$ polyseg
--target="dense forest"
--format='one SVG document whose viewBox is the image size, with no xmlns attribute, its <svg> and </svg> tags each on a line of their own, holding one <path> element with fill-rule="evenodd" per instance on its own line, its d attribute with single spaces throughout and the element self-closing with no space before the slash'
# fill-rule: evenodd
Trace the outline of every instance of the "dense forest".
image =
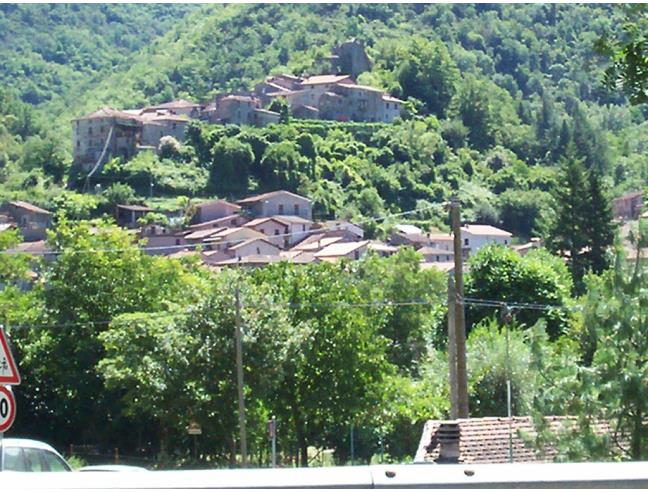
<svg viewBox="0 0 648 492">
<path fill-rule="evenodd" d="M 447 229 L 447 214 L 429 206 L 459 195 L 464 220 L 499 225 L 523 240 L 540 235 L 553 252 L 586 251 L 566 261 L 542 249 L 523 257 L 506 248 L 488 247 L 470 259 L 465 297 L 518 303 L 510 318 L 491 305 L 467 305 L 470 415 L 506 415 L 506 379 L 512 380 L 514 414 L 580 415 L 580 438 L 565 436 L 556 443 L 561 459 L 617 459 L 598 437 L 585 433 L 591 417 L 615 418 L 632 439 L 626 458 L 645 458 L 648 449 L 641 417 L 648 413 L 645 321 L 632 310 L 645 305 L 645 266 L 611 254 L 610 197 L 645 188 L 648 177 L 648 108 L 643 100 L 610 87 L 610 63 L 595 48 L 605 36 L 619 36 L 627 13 L 613 5 L 508 4 L 246 5 L 4 5 L 0 8 L 0 200 L 24 199 L 57 212 L 49 240 L 55 259 L 4 253 L 0 258 L 0 321 L 8 327 L 23 373 L 16 432 L 46 439 L 60 446 L 89 444 L 151 460 L 153 466 L 236 463 L 237 415 L 233 374 L 234 285 L 242 298 L 250 449 L 256 464 L 268 464 L 265 421 L 274 414 L 280 420 L 280 449 L 284 465 L 318 463 L 308 452 L 333 448 L 335 463 L 349 462 L 349 427 L 356 426 L 356 459 L 404 461 L 413 455 L 425 418 L 447 418 L 446 279 L 439 271 L 420 269 L 418 254 L 406 248 L 391 258 L 370 257 L 360 262 L 300 266 L 280 264 L 250 272 L 228 271 L 216 275 L 191 257 L 180 260 L 146 256 L 110 218 L 116 203 L 145 203 L 162 211 L 212 196 L 234 199 L 256 192 L 284 188 L 312 198 L 315 218 L 341 217 L 365 221 L 368 237 L 384 237 L 391 224 L 367 219 L 421 208 L 406 220 L 427 228 Z M 134 108 L 182 97 L 206 103 L 217 93 L 249 89 L 272 73 L 317 74 L 329 71 L 327 57 L 335 45 L 352 38 L 362 41 L 373 64 L 357 81 L 382 88 L 405 101 L 403 116 L 392 124 L 327 122 L 283 117 L 281 123 L 261 128 L 190 123 L 184 142 L 141 154 L 127 162 L 114 158 L 94 178 L 89 193 L 82 193 L 83 172 L 71 166 L 71 119 L 101 107 Z M 194 419 L 204 427 L 195 457 L 185 427 Z M 0 234 L 0 250 L 15 248 L 21 238 L 11 231 Z M 646 247 L 646 231 L 638 230 L 636 245 Z M 39 280 L 21 289 L 36 274 Z"/>
</svg>

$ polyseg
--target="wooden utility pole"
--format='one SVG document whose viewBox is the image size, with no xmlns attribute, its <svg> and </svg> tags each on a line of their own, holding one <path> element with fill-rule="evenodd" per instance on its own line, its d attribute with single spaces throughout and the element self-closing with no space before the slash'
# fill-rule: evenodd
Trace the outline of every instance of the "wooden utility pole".
<svg viewBox="0 0 648 492">
<path fill-rule="evenodd" d="M 456 296 L 455 299 L 455 310 L 454 314 L 455 320 L 456 351 L 457 363 L 457 384 L 458 418 L 468 418 L 469 414 L 468 400 L 466 358 L 466 340 L 465 319 L 463 301 L 463 263 L 461 229 L 460 210 L 460 204 L 457 197 L 453 197 L 450 204 L 451 212 L 451 219 L 454 243 L 454 279 Z"/>
<path fill-rule="evenodd" d="M 247 466 L 247 445 L 246 422 L 246 414 L 244 396 L 243 366 L 242 359 L 242 347 L 241 310 L 239 282 L 237 279 L 236 294 L 236 323 L 235 334 L 236 356 L 236 365 L 237 381 L 238 399 L 240 438 L 240 449 L 243 468 Z"/>
<path fill-rule="evenodd" d="M 455 321 L 456 293 L 453 275 L 448 275 L 448 352 L 449 374 L 449 381 L 451 409 L 450 416 L 453 420 L 458 418 L 458 390 L 457 381 L 456 330 Z"/>
</svg>

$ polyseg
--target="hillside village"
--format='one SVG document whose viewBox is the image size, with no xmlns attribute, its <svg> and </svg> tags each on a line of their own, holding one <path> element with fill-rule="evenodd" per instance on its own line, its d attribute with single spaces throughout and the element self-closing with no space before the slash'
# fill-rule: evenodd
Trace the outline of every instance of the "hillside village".
<svg viewBox="0 0 648 492">
<path fill-rule="evenodd" d="M 245 198 L 233 203 L 222 200 L 205 201 L 192 206 L 192 217 L 186 226 L 183 221 L 184 210 L 169 212 L 164 221 L 157 219 L 156 223 L 149 223 L 146 216 L 153 217 L 154 209 L 140 205 L 118 205 L 115 214 L 117 224 L 133 232 L 133 240 L 143 240 L 142 248 L 149 254 L 177 258 L 198 254 L 203 263 L 217 269 L 234 265 L 255 267 L 282 261 L 300 264 L 337 261 L 342 259 L 357 260 L 372 252 L 380 256 L 390 256 L 403 247 L 411 247 L 422 255 L 421 267 L 450 271 L 454 266 L 453 235 L 445 233 L 428 232 L 410 224 L 396 224 L 387 242 L 366 239 L 363 227 L 344 220 L 313 221 L 311 199 L 286 191 L 279 190 Z M 19 228 L 26 241 L 16 249 L 49 257 L 52 252 L 45 242 L 47 229 L 52 225 L 52 213 L 29 203 L 17 201 L 7 204 L 0 229 Z M 513 246 L 511 233 L 489 225 L 472 224 L 462 227 L 463 251 L 465 259 L 487 244 L 494 243 L 511 246 L 523 253 L 539 245 L 538 240 L 523 246 Z"/>
<path fill-rule="evenodd" d="M 254 125 L 260 127 L 280 122 L 282 115 L 273 108 L 285 106 L 291 117 L 299 119 L 390 123 L 400 116 L 404 102 L 375 87 L 357 84 L 353 75 L 337 74 L 328 74 L 300 77 L 288 74 L 268 76 L 251 91 L 217 94 L 211 101 L 201 104 L 182 99 L 144 108 L 122 110 L 106 107 L 75 119 L 73 123 L 73 164 L 86 171 L 99 167 L 112 158 L 119 157 L 128 160 L 142 150 L 157 150 L 163 137 L 172 137 L 183 143 L 187 124 L 193 119 L 215 124 Z M 348 68 L 356 75 L 370 67 L 369 62 L 361 43 L 352 41 L 336 47 L 331 58 L 332 68 Z M 341 57 L 350 57 L 351 61 L 342 65 L 336 65 Z"/>
<path fill-rule="evenodd" d="M 190 206 L 190 219 L 186 221 L 186 210 L 179 209 L 161 214 L 153 208 L 142 205 L 117 205 L 114 216 L 117 225 L 133 232 L 133 238 L 147 254 L 179 258 L 198 254 L 202 263 L 217 270 L 232 266 L 257 267 L 283 261 L 299 264 L 361 259 L 370 252 L 383 257 L 395 254 L 400 248 L 411 247 L 421 255 L 421 269 L 435 268 L 448 273 L 454 268 L 453 234 L 436 231 L 425 231 L 411 224 L 396 224 L 386 241 L 366 239 L 362 225 L 343 220 L 317 221 L 313 219 L 311 199 L 283 190 L 279 190 L 243 198 L 233 203 L 218 199 L 199 202 Z M 46 243 L 47 230 L 52 224 L 53 213 L 24 201 L 13 201 L 4 206 L 0 215 L 0 231 L 18 227 L 24 240 L 15 250 L 51 258 L 51 250 Z M 524 244 L 517 244 L 510 232 L 486 224 L 465 224 L 461 229 L 463 259 L 467 259 L 485 246 L 492 243 L 508 246 L 522 255 L 543 244 L 537 237 Z M 642 212 L 643 193 L 631 193 L 613 200 L 612 207 L 615 218 L 624 225 L 622 234 L 624 239 L 628 236 L 630 223 L 641 216 L 648 216 L 648 212 Z M 626 240 L 626 249 L 631 257 L 634 253 L 634 249 Z"/>
</svg>

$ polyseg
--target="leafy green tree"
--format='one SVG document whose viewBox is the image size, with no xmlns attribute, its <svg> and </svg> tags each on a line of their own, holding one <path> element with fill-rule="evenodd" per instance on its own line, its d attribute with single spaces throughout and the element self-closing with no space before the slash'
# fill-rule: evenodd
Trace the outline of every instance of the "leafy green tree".
<svg viewBox="0 0 648 492">
<path fill-rule="evenodd" d="M 570 317 L 566 309 L 570 304 L 570 292 L 572 284 L 568 271 L 560 258 L 553 256 L 543 249 L 539 249 L 522 256 L 510 249 L 499 245 L 490 245 L 481 249 L 469 260 L 470 272 L 466 280 L 465 295 L 468 297 L 504 303 L 530 303 L 542 305 L 556 306 L 545 311 L 522 309 L 514 312 L 516 321 L 529 327 L 533 325 L 541 318 L 545 318 L 547 323 L 547 331 L 554 339 L 564 332 L 569 325 Z M 467 326 L 473 326 L 484 318 L 498 313 L 500 308 L 482 308 L 466 306 Z"/>
<path fill-rule="evenodd" d="M 640 104 L 648 101 L 648 62 L 646 58 L 646 45 L 648 41 L 648 9 L 645 4 L 624 5 L 626 12 L 621 34 L 611 36 L 607 34 L 598 40 L 597 47 L 600 53 L 607 56 L 612 64 L 605 70 L 605 82 L 608 87 L 616 89 L 620 88 L 626 93 L 633 104 Z"/>
<path fill-rule="evenodd" d="M 296 267 L 287 263 L 258 271 L 257 281 L 269 282 L 276 285 L 281 299 L 289 305 L 289 317 L 295 331 L 288 344 L 287 355 L 282 365 L 283 379 L 271 406 L 283 422 L 289 422 L 299 451 L 301 466 L 308 466 L 307 448 L 309 444 L 323 445 L 340 444 L 341 432 L 352 423 L 361 423 L 367 411 L 374 407 L 379 399 L 378 387 L 391 367 L 385 357 L 386 341 L 379 333 L 379 319 L 352 305 L 362 300 L 358 290 L 338 266 L 329 264 Z"/>
<path fill-rule="evenodd" d="M 456 91 L 456 85 L 459 79 L 459 72 L 445 45 L 441 41 L 430 42 L 422 38 L 413 38 L 406 52 L 402 53 L 402 61 L 398 69 L 398 78 L 405 97 L 412 97 L 420 100 L 425 103 L 427 110 L 431 113 L 441 117 L 445 116 L 449 104 Z"/>
<path fill-rule="evenodd" d="M 365 259 L 358 267 L 359 285 L 363 298 L 396 303 L 417 300 L 421 305 L 388 306 L 384 308 L 385 321 L 380 333 L 389 340 L 388 354 L 390 362 L 396 365 L 404 373 L 417 374 L 419 369 L 418 365 L 426 353 L 431 341 L 439 342 L 436 324 L 441 317 L 440 312 L 445 300 L 446 281 L 444 275 L 435 270 L 420 270 L 420 256 L 414 250 L 407 248 L 388 258 L 381 258 L 374 256 Z"/>
<path fill-rule="evenodd" d="M 232 190 L 243 191 L 247 189 L 247 180 L 255 158 L 251 146 L 234 137 L 230 138 L 226 137 L 218 141 L 213 147 L 211 151 L 212 157 L 212 164 L 210 172 L 210 179 L 215 189 L 220 190 Z"/>
<path fill-rule="evenodd" d="M 98 223 L 98 230 L 93 232 L 89 222 L 71 223 L 60 217 L 56 229 L 47 240 L 53 249 L 61 252 L 48 270 L 44 279 L 48 287 L 42 294 L 46 308 L 35 329 L 26 336 L 23 346 L 24 383 L 21 387 L 25 400 L 25 429 L 30 432 L 41 433 L 44 425 L 58 431 L 49 431 L 54 442 L 65 442 L 72 434 L 80 440 L 104 441 L 114 438 L 112 434 L 121 423 L 110 416 L 119 414 L 119 395 L 105 389 L 96 365 L 103 355 L 103 347 L 98 337 L 116 315 L 131 312 L 157 312 L 168 302 L 175 300 L 190 303 L 201 285 L 178 263 L 148 256 L 136 248 L 129 234 L 116 227 Z M 128 432 L 122 438 L 129 440 Z"/>
</svg>

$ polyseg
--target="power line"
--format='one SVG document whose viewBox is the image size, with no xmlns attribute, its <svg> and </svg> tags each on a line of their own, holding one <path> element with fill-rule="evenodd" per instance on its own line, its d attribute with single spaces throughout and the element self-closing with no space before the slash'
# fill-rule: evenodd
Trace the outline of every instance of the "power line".
<svg viewBox="0 0 648 492">
<path fill-rule="evenodd" d="M 439 300 L 421 299 L 410 299 L 408 300 L 391 300 L 348 302 L 306 302 L 302 303 L 280 302 L 273 302 L 272 306 L 291 308 L 380 308 L 397 307 L 428 306 L 441 304 Z M 474 306 L 500 308 L 504 306 L 517 309 L 549 311 L 554 310 L 563 310 L 576 311 L 582 308 L 546 304 L 511 302 L 470 298 L 463 298 L 460 303 Z M 115 317 L 111 320 L 79 321 L 48 324 L 24 324 L 10 325 L 10 329 L 36 329 L 59 328 L 108 325 L 115 321 Z M 167 313 L 143 313 L 139 312 L 133 313 L 121 313 L 115 316 L 130 316 L 135 319 L 147 320 L 190 317 L 198 314 L 200 306 L 194 306 L 198 311 Z M 247 307 L 259 307 L 259 304 L 243 304 Z"/>
<path fill-rule="evenodd" d="M 110 320 L 94 320 L 45 324 L 12 324 L 8 326 L 12 329 L 36 329 L 59 328 L 108 325 L 115 321 L 115 318 L 119 316 L 130 316 L 135 319 L 148 320 L 172 318 L 181 318 L 195 316 L 199 311 L 193 311 L 189 312 L 163 313 L 156 312 L 154 313 L 120 313 Z M 336 308 L 346 307 L 351 308 L 374 308 L 389 307 L 422 306 L 438 304 L 440 302 L 432 300 L 417 299 L 413 300 L 395 301 L 391 300 L 360 302 L 316 302 L 296 303 L 284 302 L 272 303 L 272 306 L 291 308 L 325 307 Z M 246 306 L 259 307 L 258 305 L 244 304 Z M 197 310 L 201 306 L 195 306 Z"/>
<path fill-rule="evenodd" d="M 133 248 L 108 248 L 106 249 L 64 250 L 52 250 L 41 252 L 25 252 L 13 250 L 6 250 L 0 251 L 0 255 L 21 255 L 19 254 L 38 256 L 53 256 L 65 254 L 85 254 L 108 253 L 116 253 L 129 251 Z M 234 244 L 239 241 L 226 240 L 216 241 L 204 241 L 193 244 L 158 246 L 149 247 L 147 246 L 137 247 L 141 251 L 180 250 L 193 249 L 205 246 Z M 446 202 L 440 203 L 433 203 L 407 211 L 369 218 L 354 222 L 354 225 L 360 225 L 372 222 L 378 222 L 393 218 L 400 217 L 417 213 L 435 208 L 442 208 L 446 206 Z M 275 235 L 266 237 L 270 239 L 290 237 L 308 232 L 314 234 L 331 231 L 340 230 L 339 226 L 334 226 L 325 227 L 308 231 L 298 231 Z M 245 227 L 245 223 L 243 225 L 239 227 Z"/>
</svg>

